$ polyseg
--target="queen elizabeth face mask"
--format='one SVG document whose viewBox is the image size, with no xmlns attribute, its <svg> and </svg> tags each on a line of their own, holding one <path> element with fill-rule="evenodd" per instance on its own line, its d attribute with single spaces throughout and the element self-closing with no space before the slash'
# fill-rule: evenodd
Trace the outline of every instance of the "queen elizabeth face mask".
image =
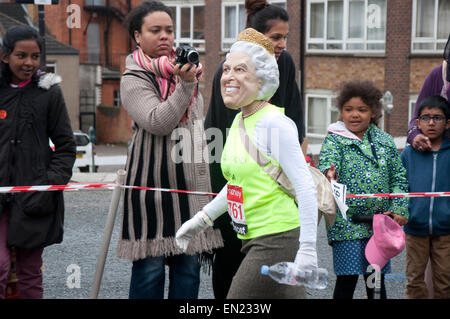
<svg viewBox="0 0 450 319">
<path fill-rule="evenodd" d="M 223 65 L 223 72 L 221 80 L 221 92 L 224 103 L 227 107 L 235 110 L 249 105 L 256 99 L 261 88 L 262 81 L 256 77 L 256 73 L 255 68 L 250 58 L 247 54 L 240 52 L 233 52 L 228 55 L 226 60 Z"/>
</svg>

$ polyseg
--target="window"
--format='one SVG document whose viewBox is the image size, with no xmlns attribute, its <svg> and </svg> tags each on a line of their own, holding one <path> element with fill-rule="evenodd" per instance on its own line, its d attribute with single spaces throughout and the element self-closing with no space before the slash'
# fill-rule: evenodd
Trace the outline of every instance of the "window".
<svg viewBox="0 0 450 319">
<path fill-rule="evenodd" d="M 104 6 L 105 4 L 104 5 L 104 0 L 86 0 L 85 5 L 88 6 Z"/>
<path fill-rule="evenodd" d="M 412 47 L 412 52 L 431 53 L 442 53 L 450 33 L 450 0 L 413 0 Z"/>
<path fill-rule="evenodd" d="M 46 66 L 45 72 L 50 73 L 55 73 L 56 75 L 56 63 L 52 62 L 48 63 L 47 61 Z"/>
<path fill-rule="evenodd" d="M 326 135 L 328 126 L 338 120 L 339 112 L 335 106 L 333 100 L 335 97 L 331 95 L 315 94 L 306 94 L 306 101 L 305 118 L 306 136 L 310 139 L 310 143 L 315 144 L 321 143 Z"/>
<path fill-rule="evenodd" d="M 363 52 L 367 51 L 384 52 L 385 48 L 386 20 L 386 0 L 308 0 L 307 11 L 307 52 L 334 52 L 338 51 L 345 52 Z"/>
<path fill-rule="evenodd" d="M 174 45 L 177 47 L 181 45 L 190 45 L 200 51 L 204 51 L 205 47 L 204 33 L 205 25 L 204 4 L 197 4 L 170 6 L 173 13 L 173 18 L 175 25 L 175 40 Z"/>
<path fill-rule="evenodd" d="M 414 114 L 414 112 L 418 95 L 410 95 L 409 103 L 408 116 L 408 126 Z"/>
<path fill-rule="evenodd" d="M 100 42 L 101 44 L 100 37 L 100 27 L 99 23 L 92 23 L 92 22 L 88 24 L 87 31 L 87 39 L 88 45 L 87 49 L 88 57 L 88 63 L 99 64 L 100 62 Z"/>
<path fill-rule="evenodd" d="M 235 2 L 223 2 L 222 5 L 222 50 L 227 51 L 235 41 L 239 32 L 245 29 L 246 23 L 246 13 L 244 5 L 244 1 Z M 283 1 L 279 0 L 278 1 L 274 0 L 275 1 L 269 1 L 270 4 L 276 5 L 286 9 L 286 1 L 284 0 Z"/>
<path fill-rule="evenodd" d="M 227 51 L 235 41 L 239 32 L 245 28 L 246 20 L 246 15 L 244 5 L 243 3 L 223 3 L 222 6 L 222 50 Z"/>
</svg>

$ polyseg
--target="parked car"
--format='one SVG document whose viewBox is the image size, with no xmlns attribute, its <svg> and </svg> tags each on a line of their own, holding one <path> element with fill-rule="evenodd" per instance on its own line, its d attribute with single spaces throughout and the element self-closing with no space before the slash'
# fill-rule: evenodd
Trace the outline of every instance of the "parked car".
<svg viewBox="0 0 450 319">
<path fill-rule="evenodd" d="M 95 149 L 95 145 L 92 144 L 88 135 L 81 131 L 77 130 L 73 131 L 74 137 L 76 144 L 76 159 L 74 164 L 73 171 L 77 169 L 81 172 L 89 172 L 89 167 L 94 164 L 92 155 L 96 156 Z M 49 139 L 49 145 L 54 152 L 55 147 L 52 141 Z M 98 166 L 95 166 L 95 171 L 97 171 Z"/>
<path fill-rule="evenodd" d="M 76 160 L 74 165 L 74 169 L 77 168 L 82 172 L 89 172 L 89 167 L 95 165 L 93 158 L 95 155 L 95 145 L 92 144 L 89 135 L 78 130 L 73 131 L 76 144 Z M 95 172 L 97 167 L 96 166 L 94 170 Z"/>
</svg>

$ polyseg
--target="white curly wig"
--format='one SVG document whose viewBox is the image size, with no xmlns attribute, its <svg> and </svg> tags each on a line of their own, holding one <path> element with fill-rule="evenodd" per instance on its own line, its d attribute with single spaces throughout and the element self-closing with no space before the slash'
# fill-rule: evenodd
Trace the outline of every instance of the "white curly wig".
<svg viewBox="0 0 450 319">
<path fill-rule="evenodd" d="M 269 100 L 275 93 L 279 86 L 279 73 L 277 61 L 274 56 L 261 46 L 247 41 L 237 41 L 232 46 L 227 56 L 231 53 L 236 52 L 246 53 L 250 58 L 255 67 L 256 73 L 256 77 L 262 81 L 262 86 L 256 99 L 257 100 Z"/>
</svg>

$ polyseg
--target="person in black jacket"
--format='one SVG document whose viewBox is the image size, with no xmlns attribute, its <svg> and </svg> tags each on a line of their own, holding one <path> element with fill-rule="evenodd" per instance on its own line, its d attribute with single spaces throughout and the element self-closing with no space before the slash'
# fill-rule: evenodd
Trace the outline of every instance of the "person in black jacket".
<svg viewBox="0 0 450 319">
<path fill-rule="evenodd" d="M 28 26 L 17 26 L 9 29 L 3 39 L 0 55 L 1 59 L 0 82 L 0 157 L 2 161 L 0 168 L 0 186 L 63 185 L 68 183 L 71 177 L 76 151 L 76 147 L 70 122 L 61 89 L 57 84 L 62 80 L 54 74 L 42 74 L 39 70 L 42 41 L 35 30 Z M 19 298 L 42 298 L 43 294 L 41 269 L 43 248 L 54 243 L 61 243 L 63 236 L 64 204 L 62 191 L 50 191 L 46 192 L 24 192 L 1 194 L 0 219 L 0 299 L 4 297 L 8 274 L 10 270 L 12 247 L 16 254 L 16 273 L 18 280 Z M 54 143 L 55 150 L 50 149 L 49 138 Z"/>
<path fill-rule="evenodd" d="M 304 133 L 304 123 L 301 97 L 295 77 L 295 66 L 291 56 L 286 50 L 286 41 L 289 30 L 289 15 L 283 8 L 269 4 L 264 0 L 245 0 L 245 6 L 247 13 L 247 27 L 253 28 L 262 33 L 271 40 L 274 48 L 279 70 L 279 87 L 270 101 L 274 105 L 285 108 L 285 114 L 295 122 L 298 130 L 299 142 L 303 143 Z M 241 242 L 237 237 L 230 224 L 230 218 L 228 214 L 224 214 L 215 221 L 214 227 L 220 229 L 224 240 L 224 247 L 215 250 L 212 256 L 202 255 L 207 258 L 212 258 L 212 280 L 215 299 L 226 299 L 232 279 L 245 255 L 240 252 Z M 221 154 L 217 154 L 217 148 L 212 147 L 221 141 L 223 146 L 226 138 L 226 130 L 230 127 L 233 120 L 238 111 L 225 107 L 220 90 L 220 81 L 222 74 L 222 65 L 220 65 L 214 77 L 211 100 L 205 121 L 205 130 L 211 128 L 219 128 L 222 133 L 223 141 L 214 140 L 209 144 L 211 157 L 221 159 Z M 219 192 L 226 183 L 221 171 L 220 164 L 212 159 L 210 165 L 211 184 L 213 192 Z"/>
</svg>

